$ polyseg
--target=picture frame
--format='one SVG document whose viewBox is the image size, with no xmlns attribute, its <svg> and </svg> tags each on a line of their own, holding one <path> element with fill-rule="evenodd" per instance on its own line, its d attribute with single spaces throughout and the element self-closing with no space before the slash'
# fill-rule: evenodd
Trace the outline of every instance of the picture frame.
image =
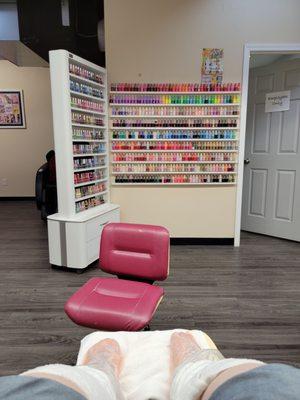
<svg viewBox="0 0 300 400">
<path fill-rule="evenodd" d="M 0 129 L 22 129 L 26 128 L 23 91 L 15 89 L 6 89 L 4 90 L 0 90 Z"/>
</svg>

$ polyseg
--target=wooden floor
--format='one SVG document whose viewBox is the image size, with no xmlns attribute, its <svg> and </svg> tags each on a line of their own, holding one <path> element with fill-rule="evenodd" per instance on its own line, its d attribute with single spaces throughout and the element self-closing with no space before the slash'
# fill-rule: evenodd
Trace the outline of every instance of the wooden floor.
<svg viewBox="0 0 300 400">
<path fill-rule="evenodd" d="M 226 356 L 255 358 L 267 361 L 280 361 L 300 366 L 300 244 L 244 232 L 241 247 L 221 246 L 173 246 L 171 250 L 171 275 L 164 284 L 166 295 L 152 323 L 152 329 L 171 329 L 175 328 L 200 329 L 208 333 Z M 46 225 L 41 221 L 33 202 L 16 202 L 0 202 L 0 375 L 17 373 L 44 363 L 74 363 L 81 338 L 92 331 L 75 325 L 64 314 L 63 307 L 67 298 L 90 277 L 102 275 L 100 270 L 94 268 L 81 275 L 51 269 L 48 262 Z"/>
</svg>

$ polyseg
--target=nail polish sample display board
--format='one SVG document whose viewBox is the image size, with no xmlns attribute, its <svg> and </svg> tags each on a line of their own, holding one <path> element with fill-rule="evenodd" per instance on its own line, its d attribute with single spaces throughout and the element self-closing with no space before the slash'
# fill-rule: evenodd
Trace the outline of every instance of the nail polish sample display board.
<svg viewBox="0 0 300 400">
<path fill-rule="evenodd" d="M 58 213 L 48 217 L 49 252 L 51 264 L 76 268 L 84 268 L 94 261 L 99 258 L 99 246 L 102 227 L 107 223 L 113 221 L 119 221 L 119 206 L 110 203 L 108 162 L 107 105 L 107 78 L 105 69 L 63 50 L 50 51 L 50 69 L 56 165 L 58 205 Z"/>
<path fill-rule="evenodd" d="M 200 85 L 194 84 L 181 84 L 184 90 L 175 92 L 173 84 L 153 84 L 150 91 L 146 89 L 138 90 L 117 90 L 119 84 L 112 84 L 110 94 L 111 169 L 112 185 L 235 185 L 237 173 L 238 141 L 240 101 L 239 84 L 225 84 L 222 89 L 214 90 L 200 90 Z M 128 84 L 128 86 L 139 88 L 145 85 L 137 84 Z M 171 90 L 157 90 L 161 87 L 170 87 Z"/>
</svg>

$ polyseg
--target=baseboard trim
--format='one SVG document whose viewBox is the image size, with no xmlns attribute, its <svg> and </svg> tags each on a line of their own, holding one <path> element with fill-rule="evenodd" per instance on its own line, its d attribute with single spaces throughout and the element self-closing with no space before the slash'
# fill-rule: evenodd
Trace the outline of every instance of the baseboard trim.
<svg viewBox="0 0 300 400">
<path fill-rule="evenodd" d="M 182 237 L 180 238 L 171 238 L 170 241 L 171 245 L 217 245 L 221 246 L 226 245 L 234 245 L 234 238 L 191 238 L 187 237 L 187 238 Z M 0 197 L 0 201 L 34 201 L 36 197 L 30 196 L 26 197 L 24 196 L 12 197 L 8 196 L 6 197 Z"/>
<path fill-rule="evenodd" d="M 227 245 L 234 245 L 234 238 L 172 238 L 170 239 L 171 245 L 216 245 L 220 246 Z"/>
<path fill-rule="evenodd" d="M 1 196 L 0 199 L 0 201 L 31 201 L 35 200 L 35 197 L 33 196 L 13 196 L 15 197 L 9 196 Z"/>
</svg>

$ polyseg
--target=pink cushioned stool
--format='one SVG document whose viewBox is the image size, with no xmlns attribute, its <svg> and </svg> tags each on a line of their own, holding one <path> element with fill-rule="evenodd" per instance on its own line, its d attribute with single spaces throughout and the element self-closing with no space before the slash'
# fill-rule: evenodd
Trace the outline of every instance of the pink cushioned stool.
<svg viewBox="0 0 300 400">
<path fill-rule="evenodd" d="M 101 235 L 100 258 L 100 266 L 103 271 L 117 276 L 120 278 L 92 278 L 73 295 L 67 302 L 65 306 L 65 312 L 77 324 L 100 330 L 113 331 L 137 331 L 146 328 L 149 324 L 164 294 L 163 288 L 151 284 L 156 280 L 166 280 L 169 270 L 169 232 L 164 228 L 159 226 L 121 223 L 110 223 L 104 227 Z"/>
</svg>

